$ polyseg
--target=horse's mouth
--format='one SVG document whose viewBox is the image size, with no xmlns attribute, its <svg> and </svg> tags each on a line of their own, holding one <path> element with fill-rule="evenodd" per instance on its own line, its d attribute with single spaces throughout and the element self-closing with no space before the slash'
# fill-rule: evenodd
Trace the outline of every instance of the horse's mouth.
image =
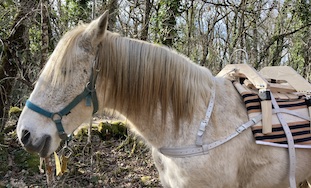
<svg viewBox="0 0 311 188">
<path fill-rule="evenodd" d="M 48 156 L 49 148 L 50 148 L 51 138 L 49 135 L 44 135 L 40 140 L 35 143 L 33 143 L 30 141 L 24 144 L 24 148 L 29 152 L 34 153 L 38 153 L 41 158 L 44 158 Z"/>
</svg>

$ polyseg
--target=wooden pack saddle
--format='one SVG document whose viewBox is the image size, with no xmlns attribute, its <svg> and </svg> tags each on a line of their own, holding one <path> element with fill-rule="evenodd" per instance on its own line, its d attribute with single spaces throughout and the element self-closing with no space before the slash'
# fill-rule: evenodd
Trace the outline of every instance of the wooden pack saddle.
<svg viewBox="0 0 311 188">
<path fill-rule="evenodd" d="M 284 110 L 284 117 L 292 133 L 296 147 L 301 148 L 311 148 L 310 118 L 311 116 L 311 102 L 310 98 L 311 94 L 311 84 L 298 74 L 295 70 L 288 66 L 278 66 L 266 67 L 257 72 L 254 68 L 247 64 L 228 64 L 218 73 L 217 77 L 225 77 L 231 80 L 243 99 L 250 119 L 261 113 L 262 115 L 262 121 L 253 126 L 252 130 L 256 140 L 256 143 L 261 144 L 277 146 L 282 147 L 286 147 L 287 141 L 281 124 L 279 120 L 273 112 L 273 106 L 271 102 L 271 97 L 275 98 L 280 109 Z"/>
</svg>

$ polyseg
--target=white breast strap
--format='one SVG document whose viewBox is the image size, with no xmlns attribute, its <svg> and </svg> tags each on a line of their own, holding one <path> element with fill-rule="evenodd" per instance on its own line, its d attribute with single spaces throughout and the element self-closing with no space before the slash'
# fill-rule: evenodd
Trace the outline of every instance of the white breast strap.
<svg viewBox="0 0 311 188">
<path fill-rule="evenodd" d="M 210 144 L 205 144 L 201 146 L 196 145 L 194 146 L 175 148 L 160 148 L 159 151 L 164 155 L 172 157 L 181 158 L 195 156 L 207 154 L 209 150 L 210 150 L 223 144 L 232 139 L 241 133 L 245 130 L 259 122 L 262 118 L 262 115 L 258 115 L 247 122 L 236 128 L 236 132 L 221 140 L 216 141 Z"/>
<path fill-rule="evenodd" d="M 287 123 L 283 118 L 283 116 L 281 113 L 277 112 L 276 114 L 282 126 L 286 136 L 288 145 L 289 159 L 289 178 L 290 188 L 296 188 L 295 172 L 296 170 L 296 160 L 295 149 L 294 140 L 291 132 L 289 127 Z M 280 109 L 273 95 L 271 93 L 271 101 L 273 106 L 276 111 L 280 110 Z"/>
</svg>

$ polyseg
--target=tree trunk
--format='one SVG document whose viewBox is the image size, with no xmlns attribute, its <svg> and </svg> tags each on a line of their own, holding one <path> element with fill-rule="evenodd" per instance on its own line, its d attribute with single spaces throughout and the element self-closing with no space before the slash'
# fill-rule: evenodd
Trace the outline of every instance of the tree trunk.
<svg viewBox="0 0 311 188">
<path fill-rule="evenodd" d="M 22 54 L 27 47 L 28 37 L 27 32 L 28 34 L 28 28 L 27 19 L 33 11 L 31 10 L 35 7 L 37 7 L 38 1 L 20 0 L 20 10 L 14 20 L 12 25 L 11 32 L 9 37 L 3 41 L 4 44 L 3 55 L 1 59 L 0 70 L 0 127 L 0 131 L 1 131 L 5 122 L 7 118 L 7 112 L 10 106 L 10 99 L 9 97 L 12 91 L 12 87 L 14 83 L 16 75 L 17 75 L 19 66 L 18 65 L 22 58 L 17 54 Z"/>
<path fill-rule="evenodd" d="M 46 62 L 47 62 L 49 54 L 49 34 L 48 21 L 49 23 L 48 14 L 48 0 L 41 0 L 41 30 L 42 34 L 41 43 L 41 57 L 40 68 L 42 69 Z"/>
<path fill-rule="evenodd" d="M 174 43 L 174 38 L 175 40 L 177 36 L 176 23 L 176 18 L 178 14 L 179 16 L 179 12 L 178 10 L 180 6 L 180 0 L 173 0 L 171 1 L 167 1 L 167 17 L 163 22 L 163 28 L 165 28 L 164 32 L 165 34 L 163 39 L 162 37 L 162 43 L 167 46 L 172 47 Z"/>
<path fill-rule="evenodd" d="M 304 59 L 304 66 L 303 77 L 309 81 L 310 83 L 311 79 L 311 73 L 310 75 L 311 69 L 311 37 L 309 33 L 311 32 L 311 28 L 309 29 L 307 29 L 306 33 L 305 31 L 305 36 L 306 42 L 305 42 L 303 55 Z"/>
<path fill-rule="evenodd" d="M 189 58 L 190 54 L 190 53 L 192 49 L 191 38 L 192 40 L 192 34 L 194 19 L 194 0 L 191 0 L 190 7 L 187 11 L 188 26 L 187 41 L 187 52 L 186 54 Z"/>
<path fill-rule="evenodd" d="M 148 37 L 149 29 L 149 25 L 151 9 L 153 4 L 153 0 L 152 1 L 150 0 L 145 0 L 145 12 L 143 22 L 143 27 L 141 33 L 141 40 L 147 41 Z"/>
<path fill-rule="evenodd" d="M 117 18 L 118 10 L 118 0 L 109 0 L 108 3 L 108 7 L 107 7 L 109 11 L 110 14 L 109 15 L 108 30 L 113 31 L 114 31 Z"/>
</svg>

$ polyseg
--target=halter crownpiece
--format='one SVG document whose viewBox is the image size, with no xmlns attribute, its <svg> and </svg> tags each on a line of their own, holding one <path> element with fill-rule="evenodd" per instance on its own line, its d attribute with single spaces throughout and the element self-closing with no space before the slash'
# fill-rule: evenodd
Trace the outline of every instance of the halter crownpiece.
<svg viewBox="0 0 311 188">
<path fill-rule="evenodd" d="M 26 106 L 30 109 L 42 115 L 51 119 L 56 125 L 59 137 L 63 140 L 69 140 L 71 135 L 66 133 L 62 124 L 62 117 L 68 115 L 72 109 L 84 99 L 86 99 L 86 106 L 91 106 L 93 103 L 93 110 L 92 115 L 94 115 L 98 110 L 98 100 L 96 92 L 96 86 L 95 84 L 97 77 L 99 71 L 97 66 L 98 63 L 95 61 L 92 67 L 91 75 L 88 83 L 87 83 L 85 88 L 83 92 L 77 96 L 66 106 L 61 110 L 58 112 L 50 112 L 29 101 L 28 99 L 26 102 Z"/>
</svg>

